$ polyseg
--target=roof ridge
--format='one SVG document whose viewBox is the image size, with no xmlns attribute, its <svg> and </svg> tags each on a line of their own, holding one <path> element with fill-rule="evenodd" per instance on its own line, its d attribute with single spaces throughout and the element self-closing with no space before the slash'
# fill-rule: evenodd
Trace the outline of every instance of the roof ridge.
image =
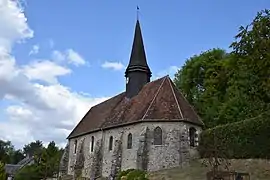
<svg viewBox="0 0 270 180">
<path fill-rule="evenodd" d="M 184 117 L 181 109 L 178 101 L 176 95 L 172 86 L 172 83 L 168 75 L 166 79 L 168 78 L 168 79 L 171 89 L 172 92 L 177 105 L 180 115 L 182 118 L 183 120 L 184 118 Z"/>
<path fill-rule="evenodd" d="M 156 93 L 151 102 L 145 113 L 142 118 L 142 121 L 144 119 L 148 112 L 153 103 L 156 98 L 158 94 L 166 79 L 166 77 L 162 77 L 164 78 Z M 162 79 L 161 77 L 160 79 Z"/>
</svg>

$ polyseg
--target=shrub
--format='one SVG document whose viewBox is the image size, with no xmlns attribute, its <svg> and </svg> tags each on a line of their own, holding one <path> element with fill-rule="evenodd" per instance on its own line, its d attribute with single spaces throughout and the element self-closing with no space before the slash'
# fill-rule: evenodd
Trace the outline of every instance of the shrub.
<svg viewBox="0 0 270 180">
<path fill-rule="evenodd" d="M 0 180 L 6 180 L 5 166 L 4 163 L 3 164 L 0 160 Z"/>
<path fill-rule="evenodd" d="M 116 179 L 117 180 L 123 180 L 123 177 L 126 180 L 148 180 L 146 172 L 141 170 L 133 169 L 129 169 L 125 171 L 121 171 L 118 175 Z"/>
<path fill-rule="evenodd" d="M 215 148 L 219 156 L 225 156 L 230 159 L 234 158 L 237 159 L 244 158 L 242 159 L 251 158 L 261 158 L 270 159 L 270 143 L 269 139 L 270 135 L 270 113 L 268 112 L 255 118 L 250 119 L 238 122 L 220 126 L 210 129 L 206 130 L 201 133 L 200 139 L 199 152 L 202 157 L 207 157 Z"/>
</svg>

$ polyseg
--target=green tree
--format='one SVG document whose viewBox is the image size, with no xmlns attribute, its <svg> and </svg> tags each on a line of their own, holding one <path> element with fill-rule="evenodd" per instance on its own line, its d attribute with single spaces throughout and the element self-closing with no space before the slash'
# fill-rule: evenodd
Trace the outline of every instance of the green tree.
<svg viewBox="0 0 270 180">
<path fill-rule="evenodd" d="M 36 166 L 35 164 L 33 165 L 26 166 L 18 171 L 18 172 L 15 176 L 15 180 L 40 180 L 42 176 L 41 175 L 41 170 L 39 166 Z"/>
<path fill-rule="evenodd" d="M 40 154 L 43 148 L 43 144 L 42 141 L 37 140 L 34 142 L 32 142 L 24 146 L 23 151 L 24 153 L 30 156 L 34 156 L 36 154 Z"/>
<path fill-rule="evenodd" d="M 12 156 L 11 158 L 13 151 L 14 153 L 14 147 L 10 141 L 6 141 L 0 140 L 0 161 L 3 163 L 10 163 L 12 158 Z"/>
<path fill-rule="evenodd" d="M 270 108 L 270 32 L 270 10 L 263 10 L 257 14 L 252 23 L 245 27 L 241 26 L 239 32 L 236 36 L 235 42 L 231 43 L 232 52 L 228 54 L 224 51 L 219 49 L 214 49 L 188 59 L 182 69 L 177 72 L 174 80 L 177 86 L 184 94 L 188 100 L 195 108 L 204 121 L 207 127 L 213 127 L 217 125 L 230 123 L 257 116 Z"/>
<path fill-rule="evenodd" d="M 20 150 L 16 150 L 12 152 L 11 157 L 11 164 L 16 164 L 20 161 L 25 158 L 24 154 L 23 154 L 22 150 L 18 149 Z"/>
<path fill-rule="evenodd" d="M 0 180 L 6 180 L 6 175 L 4 165 L 5 164 L 0 161 Z"/>
<path fill-rule="evenodd" d="M 44 148 L 41 155 L 40 166 L 42 170 L 42 175 L 45 179 L 47 177 L 52 177 L 58 174 L 59 165 L 62 153 L 56 145 L 54 141 L 53 141 L 48 144 L 47 148 Z"/>
<path fill-rule="evenodd" d="M 199 114 L 203 119 L 207 127 L 212 127 L 218 124 L 217 119 L 219 115 L 219 109 L 222 105 L 225 100 L 226 90 L 228 81 L 230 74 L 230 62 L 231 56 L 222 49 L 214 49 L 204 52 L 199 55 L 194 56 L 187 60 L 183 68 L 176 73 L 174 81 L 176 85 L 183 93 L 187 99 L 195 108 Z"/>
<path fill-rule="evenodd" d="M 228 100 L 223 106 L 220 115 L 220 119 L 226 119 L 231 122 L 254 117 L 269 109 L 270 99 L 270 28 L 270 10 L 264 10 L 259 12 L 250 24 L 245 27 L 241 26 L 238 33 L 235 38 L 235 42 L 232 43 L 231 48 L 233 49 L 232 54 L 235 58 L 231 63 L 235 65 L 234 66 L 227 91 Z"/>
</svg>

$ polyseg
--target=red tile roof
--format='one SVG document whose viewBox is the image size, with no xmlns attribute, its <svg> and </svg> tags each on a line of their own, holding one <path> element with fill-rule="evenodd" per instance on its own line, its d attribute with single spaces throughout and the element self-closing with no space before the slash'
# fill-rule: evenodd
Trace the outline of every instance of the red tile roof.
<svg viewBox="0 0 270 180">
<path fill-rule="evenodd" d="M 72 138 L 95 131 L 103 129 L 115 127 L 128 124 L 133 123 L 144 121 L 169 121 L 178 120 L 184 121 L 195 124 L 201 126 L 205 125 L 203 123 L 193 108 L 184 97 L 180 91 L 176 88 L 174 84 L 168 76 L 164 77 L 146 84 L 137 96 L 136 96 L 131 99 L 127 99 L 124 92 L 93 107 L 89 110 L 79 123 L 70 134 L 67 138 Z"/>
</svg>

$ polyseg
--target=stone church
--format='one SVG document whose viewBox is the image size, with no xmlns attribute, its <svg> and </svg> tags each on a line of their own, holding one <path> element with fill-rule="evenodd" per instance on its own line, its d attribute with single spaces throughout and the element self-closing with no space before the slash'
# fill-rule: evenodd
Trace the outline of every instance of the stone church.
<svg viewBox="0 0 270 180">
<path fill-rule="evenodd" d="M 196 147 L 198 144 L 198 136 L 202 129 L 203 123 L 181 92 L 176 87 L 170 78 L 166 76 L 150 82 L 151 74 L 152 74 L 147 62 L 140 25 L 140 23 L 137 19 L 130 60 L 125 72 L 126 82 L 126 89 L 125 91 L 91 108 L 73 130 L 68 137 L 68 144 L 62 158 L 60 171 L 64 174 L 72 175 L 77 172 L 81 172 L 81 176 L 95 179 L 98 177 L 110 177 L 112 180 L 120 170 L 132 169 L 140 169 L 148 171 L 154 171 L 188 164 L 189 160 L 196 156 Z"/>
</svg>

